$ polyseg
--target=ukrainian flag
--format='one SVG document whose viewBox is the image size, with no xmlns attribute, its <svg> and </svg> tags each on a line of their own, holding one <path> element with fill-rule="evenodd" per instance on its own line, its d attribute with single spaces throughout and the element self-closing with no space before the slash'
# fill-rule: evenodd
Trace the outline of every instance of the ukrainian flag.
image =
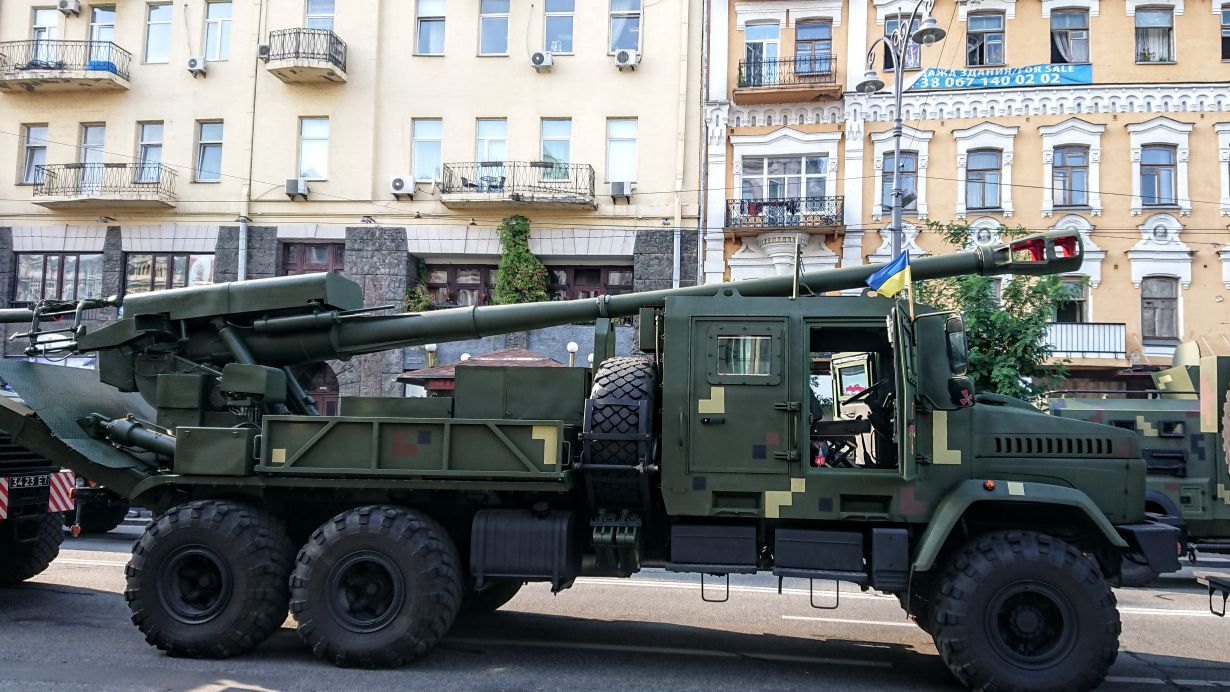
<svg viewBox="0 0 1230 692">
<path fill-rule="evenodd" d="M 903 252 L 900 256 L 871 275 L 866 282 L 873 290 L 885 297 L 892 297 L 907 287 L 911 280 L 908 252 Z"/>
</svg>

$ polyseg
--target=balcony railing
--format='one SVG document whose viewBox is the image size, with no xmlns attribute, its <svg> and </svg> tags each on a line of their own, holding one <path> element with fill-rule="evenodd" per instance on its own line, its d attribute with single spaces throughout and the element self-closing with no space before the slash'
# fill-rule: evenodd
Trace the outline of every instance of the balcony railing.
<svg viewBox="0 0 1230 692">
<path fill-rule="evenodd" d="M 38 204 L 54 204 L 58 201 L 69 204 L 88 201 L 154 203 L 160 205 L 172 205 L 175 201 L 176 171 L 171 168 L 157 163 L 71 163 L 39 166 L 37 171 L 41 181 L 33 187 L 34 198 L 55 198 Z"/>
<path fill-rule="evenodd" d="M 800 55 L 793 58 L 787 58 L 747 61 L 739 61 L 738 88 L 794 86 L 821 84 L 836 84 L 836 54 L 829 53 L 817 55 Z"/>
<path fill-rule="evenodd" d="M 323 29 L 294 28 L 269 32 L 269 61 L 292 60 L 315 60 L 328 62 L 344 72 L 346 68 L 346 44 L 331 30 Z"/>
<path fill-rule="evenodd" d="M 1093 358 L 1126 359 L 1126 325 L 1122 323 L 1050 323 L 1048 327 L 1047 343 L 1052 349 L 1052 356 L 1063 358 Z"/>
<path fill-rule="evenodd" d="M 588 164 L 567 164 L 542 161 L 528 162 L 497 162 L 475 162 L 447 163 L 443 165 L 442 200 L 445 204 L 466 204 L 490 202 L 505 202 L 570 206 L 596 206 L 594 169 Z"/>
<path fill-rule="evenodd" d="M 96 41 L 40 40 L 23 40 L 0 43 L 0 78 L 10 79 L 27 75 L 30 71 L 97 72 L 111 73 L 125 80 L 129 78 L 131 54 L 111 42 Z"/>
<path fill-rule="evenodd" d="M 826 197 L 804 197 L 765 199 L 728 200 L 726 227 L 734 230 L 827 227 L 840 225 L 843 219 L 844 196 Z"/>
</svg>

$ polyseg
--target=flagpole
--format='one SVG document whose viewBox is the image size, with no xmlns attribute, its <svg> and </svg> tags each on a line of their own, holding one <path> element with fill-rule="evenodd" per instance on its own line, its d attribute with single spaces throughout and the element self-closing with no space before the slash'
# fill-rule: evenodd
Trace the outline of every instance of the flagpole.
<svg viewBox="0 0 1230 692">
<path fill-rule="evenodd" d="M 912 283 L 912 271 L 910 266 L 907 262 L 905 273 L 907 274 L 905 278 L 909 308 L 909 313 L 911 322 L 915 321 L 915 314 L 914 299 Z"/>
</svg>

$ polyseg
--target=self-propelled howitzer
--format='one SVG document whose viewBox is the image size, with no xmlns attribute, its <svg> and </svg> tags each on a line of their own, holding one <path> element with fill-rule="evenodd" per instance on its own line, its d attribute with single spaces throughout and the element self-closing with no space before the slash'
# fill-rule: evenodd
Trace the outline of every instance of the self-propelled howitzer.
<svg viewBox="0 0 1230 692">
<path fill-rule="evenodd" d="M 153 645 L 179 655 L 229 656 L 253 647 L 284 623 L 289 605 L 312 652 L 342 665 L 399 665 L 430 649 L 447 631 L 459 609 L 497 609 L 529 581 L 564 589 L 582 575 L 629 576 L 647 565 L 699 575 L 770 572 L 780 577 L 845 581 L 898 596 L 960 680 L 975 688 L 1092 688 L 1103 678 L 1117 648 L 1118 617 L 1108 585 L 1128 559 L 1162 572 L 1177 570 L 1175 529 L 1146 521 L 1140 445 L 1130 431 L 1049 416 L 1006 397 L 975 397 L 965 370 L 964 328 L 959 317 L 886 299 L 828 294 L 861 287 L 878 266 L 866 266 L 757 280 L 544 304 L 484 306 L 399 315 L 372 314 L 355 284 L 337 275 L 310 275 L 225 284 L 126 297 L 119 320 L 90 333 L 79 328 L 83 306 L 54 305 L 0 315 L 29 322 L 30 352 L 96 352 L 99 374 L 21 362 L 0 362 L 0 372 L 76 455 L 63 462 L 91 475 L 90 463 L 117 471 L 109 484 L 162 513 L 134 550 L 126 591 L 135 621 Z M 458 367 L 451 397 L 341 399 L 340 415 L 319 415 L 287 371 L 290 365 L 588 320 L 595 323 L 594 368 Z M 914 280 L 969 274 L 1046 274 L 1076 270 L 1083 258 L 1079 233 L 1061 232 L 911 262 Z M 639 356 L 616 357 L 609 318 L 640 315 Z M 811 376 L 827 371 L 834 379 L 834 414 L 819 416 Z"/>
</svg>

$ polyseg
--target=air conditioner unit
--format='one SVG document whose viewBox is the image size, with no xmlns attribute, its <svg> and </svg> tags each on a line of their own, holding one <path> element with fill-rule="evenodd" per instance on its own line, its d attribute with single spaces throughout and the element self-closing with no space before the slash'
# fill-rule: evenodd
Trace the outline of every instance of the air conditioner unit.
<svg viewBox="0 0 1230 692">
<path fill-rule="evenodd" d="M 195 56 L 189 58 L 187 62 L 187 69 L 194 78 L 200 76 L 202 77 L 206 75 L 206 64 L 203 56 Z"/>
<path fill-rule="evenodd" d="M 59 0 L 57 4 L 57 9 L 66 16 L 79 16 L 81 9 L 81 4 L 80 0 Z"/>
<path fill-rule="evenodd" d="M 534 52 L 531 57 L 531 63 L 534 69 L 539 72 L 547 72 L 551 70 L 553 63 L 553 54 L 549 52 Z"/>
<path fill-rule="evenodd" d="M 285 192 L 289 199 L 294 200 L 299 197 L 306 201 L 310 191 L 306 179 L 301 177 L 296 178 L 290 178 L 286 180 L 285 188 Z"/>
<path fill-rule="evenodd" d="M 610 183 L 610 193 L 613 201 L 621 197 L 629 202 L 634 190 L 634 183 L 630 181 L 614 181 Z"/>
<path fill-rule="evenodd" d="M 400 199 L 406 197 L 413 199 L 415 188 L 415 184 L 411 175 L 399 175 L 391 178 L 389 186 L 391 194 L 396 198 Z"/>
<path fill-rule="evenodd" d="M 258 59 L 267 63 L 271 55 L 271 44 L 258 44 Z"/>
<path fill-rule="evenodd" d="M 615 64 L 620 71 L 635 70 L 641 59 L 641 55 L 638 51 L 634 51 L 625 49 L 621 49 L 615 53 Z"/>
</svg>

